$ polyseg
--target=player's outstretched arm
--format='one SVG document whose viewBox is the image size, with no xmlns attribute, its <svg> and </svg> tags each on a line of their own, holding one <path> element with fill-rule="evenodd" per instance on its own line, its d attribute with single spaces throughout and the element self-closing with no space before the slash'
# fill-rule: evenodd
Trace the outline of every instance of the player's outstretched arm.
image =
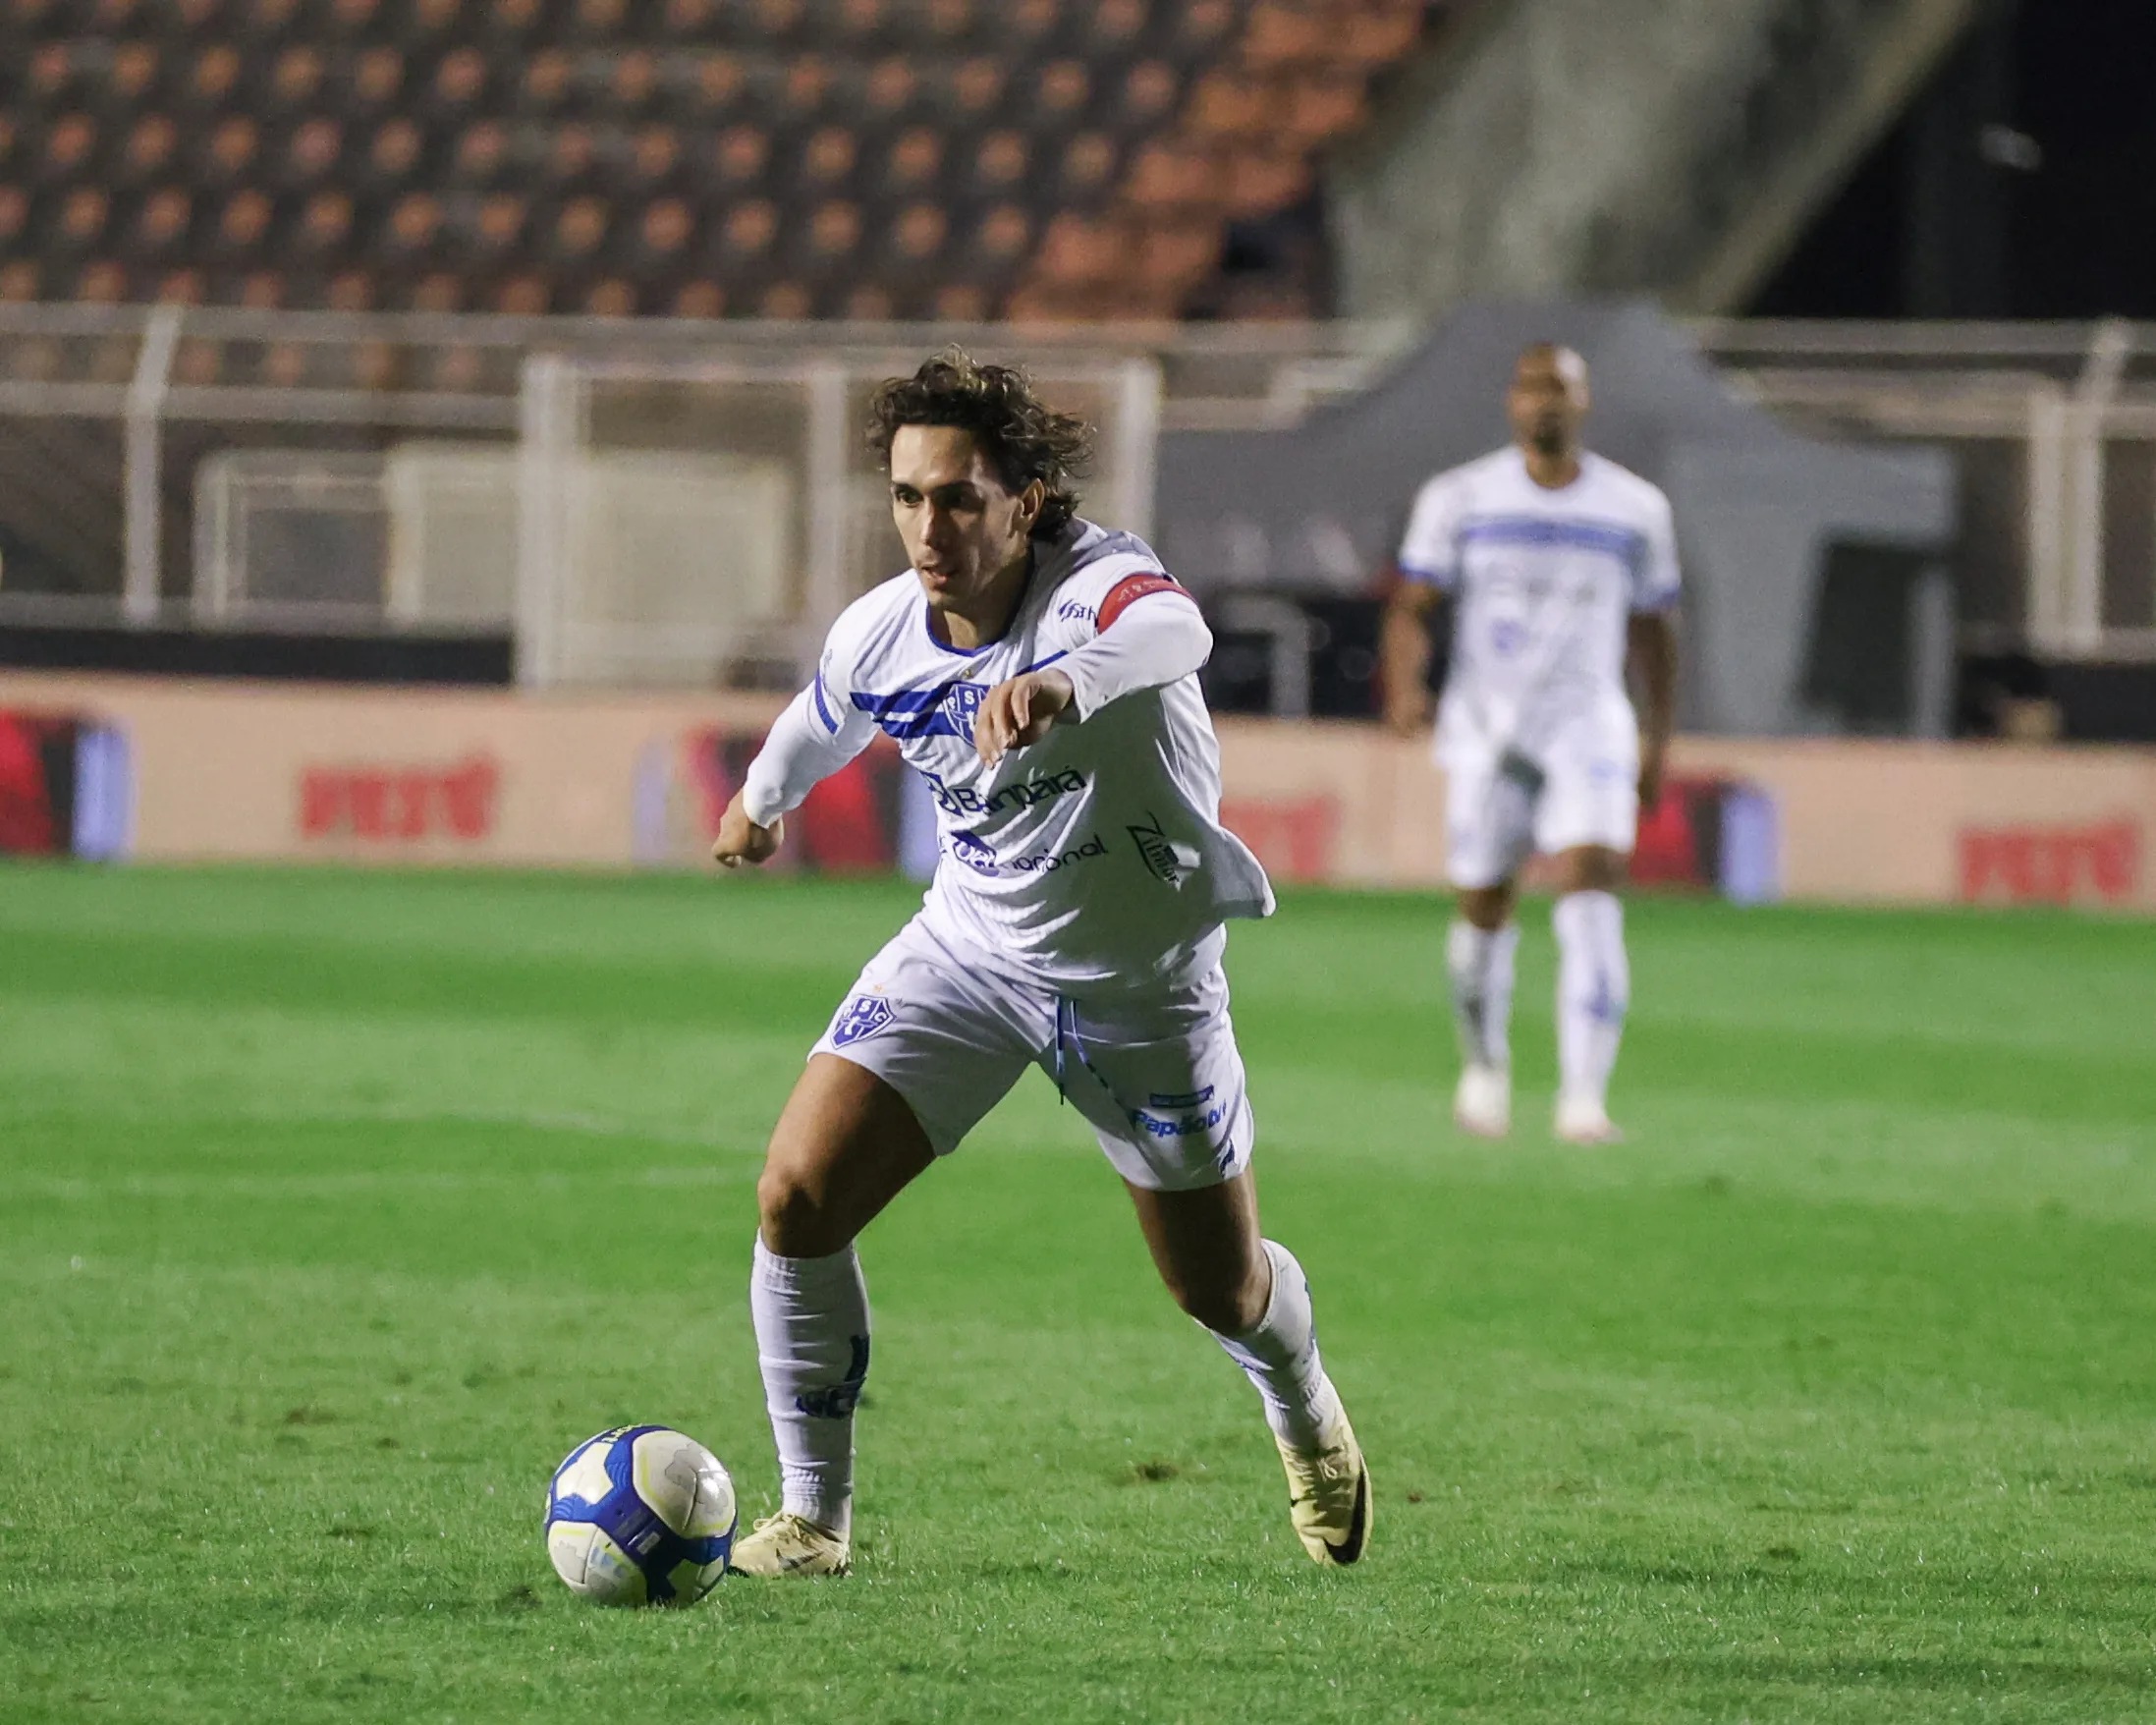
<svg viewBox="0 0 2156 1725">
<path fill-rule="evenodd" d="M 744 803 L 746 792 L 737 792 L 724 812 L 712 850 L 713 860 L 723 866 L 734 869 L 743 863 L 760 864 L 776 853 L 783 839 L 783 816 L 774 816 L 769 825 L 759 824 L 748 817 Z"/>
<path fill-rule="evenodd" d="M 1131 576 L 1111 589 L 1100 604 L 1094 637 L 1065 653 L 1055 667 L 1024 673 L 998 686 L 985 697 L 974 724 L 975 745 L 984 762 L 993 765 L 1010 750 L 1037 741 L 1060 719 L 1081 721 L 1116 699 L 1140 691 L 1168 686 L 1201 669 L 1209 657 L 1213 640 L 1195 601 L 1167 575 L 1153 573 Z"/>
<path fill-rule="evenodd" d="M 1640 770 L 1638 793 L 1642 811 L 1651 810 L 1659 801 L 1669 744 L 1674 730 L 1679 656 L 1675 619 L 1669 611 L 1632 612 L 1628 624 L 1628 656 L 1636 675 L 1642 698 L 1640 712 Z"/>
<path fill-rule="evenodd" d="M 723 815 L 712 853 L 715 861 L 731 868 L 743 862 L 761 863 L 776 852 L 783 835 L 783 814 L 799 806 L 817 783 L 844 767 L 864 750 L 874 733 L 873 723 L 850 705 L 832 701 L 820 678 L 797 696 L 773 724 L 740 790 Z"/>
<path fill-rule="evenodd" d="M 1430 722 L 1431 700 L 1426 679 L 1431 647 L 1428 619 L 1441 595 L 1437 587 L 1423 581 L 1401 579 L 1395 586 L 1382 620 L 1380 646 L 1385 719 L 1390 729 L 1403 736 L 1414 736 Z"/>
<path fill-rule="evenodd" d="M 994 687 L 984 698 L 973 725 L 976 750 L 983 762 L 992 767 L 1011 750 L 1037 742 L 1073 703 L 1074 687 L 1070 678 L 1058 669 L 1024 673 Z"/>
</svg>

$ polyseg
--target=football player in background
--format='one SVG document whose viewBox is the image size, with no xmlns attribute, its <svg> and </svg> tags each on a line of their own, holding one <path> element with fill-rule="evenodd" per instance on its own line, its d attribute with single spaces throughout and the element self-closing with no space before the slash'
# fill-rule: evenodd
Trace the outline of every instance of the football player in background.
<svg viewBox="0 0 2156 1725">
<path fill-rule="evenodd" d="M 941 856 L 921 911 L 868 965 L 812 1053 L 771 1138 L 761 1181 L 750 1305 L 783 1480 L 783 1505 L 733 1551 L 735 1568 L 758 1576 L 843 1574 L 850 1567 L 854 1412 L 870 1360 L 869 1312 L 854 1239 L 908 1184 L 955 1147 L 1032 1064 L 1085 1116 L 1129 1191 L 1157 1268 L 1178 1304 L 1216 1337 L 1257 1388 L 1289 1476 L 1292 1523 L 1320 1564 L 1354 1563 L 1370 1533 L 1370 1486 L 1358 1444 L 1318 1357 L 1307 1283 L 1294 1255 L 1261 1236 L 1250 1167 L 1253 1126 L 1221 966 L 1228 918 L 1270 915 L 1273 895 L 1256 858 L 1219 823 L 1218 750 L 1196 677 L 1212 642 L 1197 607 L 1139 539 L 1077 519 L 1071 480 L 1086 450 L 1086 427 L 1037 401 L 1023 375 L 950 351 L 877 392 L 872 432 L 911 567 L 850 606 L 830 632 L 816 676 L 777 723 L 722 821 L 713 856 L 725 866 L 765 862 L 780 845 L 782 816 L 884 731 L 925 780 L 937 805 Z"/>
<path fill-rule="evenodd" d="M 1575 351 L 1540 342 L 1520 353 L 1507 399 L 1514 445 L 1433 477 L 1418 492 L 1397 560 L 1402 578 L 1385 618 L 1381 644 L 1388 722 L 1407 735 L 1428 723 L 1428 615 L 1443 596 L 1454 601 L 1453 650 L 1435 732 L 1435 754 L 1447 777 L 1448 874 L 1458 899 L 1446 956 L 1464 1064 L 1454 1102 L 1458 1125 L 1476 1136 L 1503 1137 L 1511 1127 L 1510 1015 L 1519 930 L 1515 918 L 1520 870 L 1534 850 L 1551 858 L 1557 896 L 1552 918 L 1559 948 L 1557 1136 L 1586 1145 L 1620 1138 L 1605 1106 L 1631 987 L 1620 895 L 1641 809 L 1657 803 L 1674 717 L 1678 653 L 1673 615 L 1681 591 L 1671 509 L 1657 486 L 1580 446 L 1590 400 L 1587 366 Z M 1627 691 L 1627 668 L 1636 671 L 1643 706 L 1636 715 Z"/>
</svg>

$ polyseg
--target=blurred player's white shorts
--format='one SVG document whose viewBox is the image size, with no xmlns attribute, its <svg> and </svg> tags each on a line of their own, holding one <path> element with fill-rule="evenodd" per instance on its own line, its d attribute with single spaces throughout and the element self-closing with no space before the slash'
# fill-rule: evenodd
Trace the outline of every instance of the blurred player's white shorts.
<svg viewBox="0 0 2156 1725">
<path fill-rule="evenodd" d="M 1534 755 L 1456 745 L 1447 751 L 1448 875 L 1456 888 L 1486 888 L 1515 877 L 1532 851 L 1549 855 L 1587 845 L 1629 853 L 1634 848 L 1637 824 L 1638 743 L 1634 726 L 1581 723 L 1572 725 Z"/>
<path fill-rule="evenodd" d="M 1215 1186 L 1248 1167 L 1254 1133 L 1244 1069 L 1233 1033 L 1226 979 L 1217 960 L 1191 979 L 1135 978 L 1111 985 L 1057 985 L 1036 979 L 970 940 L 930 924 L 925 913 L 909 923 L 867 966 L 813 1051 L 838 1055 L 879 1076 L 908 1100 L 938 1154 L 947 1154 L 1003 1098 L 1028 1066 L 1039 1066 L 1091 1126 L 1117 1173 L 1140 1188 L 1175 1191 Z"/>
</svg>

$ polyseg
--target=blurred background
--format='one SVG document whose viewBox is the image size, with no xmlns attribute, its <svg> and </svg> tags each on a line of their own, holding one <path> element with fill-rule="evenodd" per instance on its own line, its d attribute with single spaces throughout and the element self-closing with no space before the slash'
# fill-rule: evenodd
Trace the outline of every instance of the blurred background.
<svg viewBox="0 0 2156 1725">
<path fill-rule="evenodd" d="M 902 561 L 859 425 L 867 391 L 945 340 L 1023 363 L 1103 431 L 1085 512 L 1148 535 L 1211 615 L 1231 819 L 1289 879 L 1434 884 L 1438 782 L 1418 750 L 1376 731 L 1375 644 L 1397 535 L 1419 480 L 1503 441 L 1502 383 L 1524 341 L 1569 341 L 1595 366 L 1593 444 L 1671 493 L 1687 576 L 1684 770 L 1640 846 L 1646 879 L 1747 898 L 2027 899 L 2156 907 L 2156 14 L 2130 0 L 0 0 L 0 849 L 156 857 L 330 857 L 611 865 L 692 862 L 761 730 L 843 606 Z M 795 866 L 924 867 L 933 846 L 905 777 L 873 752 L 804 813 Z"/>
</svg>

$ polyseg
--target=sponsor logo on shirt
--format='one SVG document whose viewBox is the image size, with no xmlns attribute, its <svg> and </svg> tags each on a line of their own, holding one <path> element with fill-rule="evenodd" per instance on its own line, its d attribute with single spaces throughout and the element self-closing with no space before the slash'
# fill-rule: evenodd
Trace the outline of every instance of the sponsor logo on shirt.
<svg viewBox="0 0 2156 1725">
<path fill-rule="evenodd" d="M 972 815 L 992 815 L 1044 803 L 1084 790 L 1087 780 L 1077 769 L 1069 769 L 1053 775 L 1037 775 L 1029 780 L 1005 786 L 986 799 L 969 787 L 949 785 L 933 771 L 922 774 L 937 802 L 946 812 Z"/>
<path fill-rule="evenodd" d="M 950 840 L 952 852 L 962 862 L 982 874 L 994 874 L 997 870 L 997 861 L 994 848 L 974 834 L 961 831 L 952 834 Z"/>
<path fill-rule="evenodd" d="M 893 1008 L 888 1000 L 879 995 L 858 994 L 852 997 L 842 1009 L 834 1025 L 831 1037 L 835 1046 L 848 1046 L 885 1029 L 893 1020 Z"/>
<path fill-rule="evenodd" d="M 1065 601 L 1059 605 L 1055 614 L 1059 620 L 1093 622 L 1096 616 L 1094 608 L 1075 599 Z"/>
<path fill-rule="evenodd" d="M 1050 872 L 1073 866 L 1106 854 L 1106 844 L 1096 832 L 1082 844 L 1058 854 L 1044 853 L 1016 860 L 1011 866 L 1022 873 Z"/>
<path fill-rule="evenodd" d="M 1149 815 L 1146 823 L 1128 826 L 1126 830 L 1133 841 L 1148 871 L 1168 885 L 1178 888 L 1197 869 L 1200 860 L 1197 852 L 1189 846 L 1173 842 L 1159 824 L 1156 817 Z"/>
</svg>

